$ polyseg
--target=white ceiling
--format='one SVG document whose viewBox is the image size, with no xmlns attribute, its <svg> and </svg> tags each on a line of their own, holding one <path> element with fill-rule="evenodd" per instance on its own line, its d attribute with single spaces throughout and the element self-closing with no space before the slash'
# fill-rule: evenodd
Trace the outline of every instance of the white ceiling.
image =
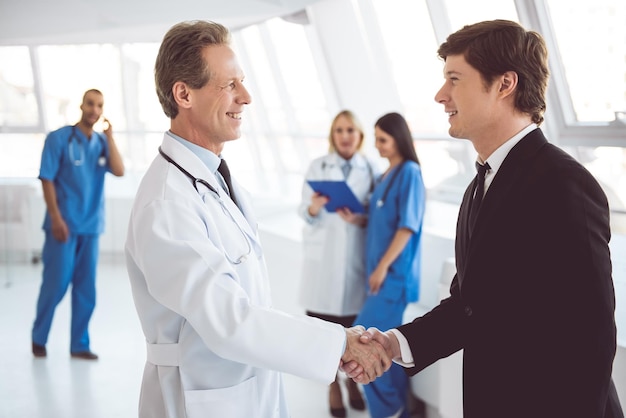
<svg viewBox="0 0 626 418">
<path fill-rule="evenodd" d="M 318 0 L 0 0 L 0 45 L 27 45 L 81 43 L 158 42 L 173 24 L 186 20 L 213 20 L 233 29 L 261 21 L 272 17 L 289 15 L 302 9 Z"/>
</svg>

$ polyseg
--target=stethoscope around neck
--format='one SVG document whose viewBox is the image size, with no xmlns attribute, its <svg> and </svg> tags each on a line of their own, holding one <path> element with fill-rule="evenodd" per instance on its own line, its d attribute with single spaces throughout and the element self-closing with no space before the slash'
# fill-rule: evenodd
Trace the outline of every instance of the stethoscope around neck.
<svg viewBox="0 0 626 418">
<path fill-rule="evenodd" d="M 401 170 L 403 163 L 400 163 L 396 168 L 391 177 L 383 193 L 383 196 L 377 200 L 376 205 L 377 209 L 383 207 L 390 189 L 392 185 L 398 174 Z"/>
<path fill-rule="evenodd" d="M 370 178 L 370 184 L 369 193 L 371 194 L 373 191 L 375 187 L 375 177 L 372 166 L 370 162 L 367 158 L 364 158 L 366 166 L 367 167 Z M 336 167 L 336 164 L 332 163 L 327 163 L 327 161 L 322 161 L 321 168 L 324 172 L 327 168 Z M 344 157 L 340 157 L 338 158 L 342 158 Z"/>
<path fill-rule="evenodd" d="M 192 183 L 196 191 L 199 193 L 198 184 L 199 183 L 207 188 L 212 192 L 219 198 L 220 196 L 219 191 L 210 184 L 205 180 L 194 176 L 176 162 L 159 147 L 158 150 L 161 156 L 169 163 L 173 165 L 190 179 L 192 180 Z"/>
<path fill-rule="evenodd" d="M 224 250 L 225 255 L 230 263 L 236 265 L 240 264 L 245 261 L 252 251 L 251 244 L 241 226 L 236 221 L 229 210 L 226 207 L 217 189 L 212 186 L 208 181 L 194 176 L 175 161 L 159 147 L 158 149 L 159 153 L 166 161 L 174 166 L 187 177 L 192 180 L 192 184 L 196 191 L 200 194 L 198 187 L 198 183 L 204 186 L 209 190 L 210 190 L 220 205 L 223 212 L 227 213 L 232 221 L 237 227 L 245 240 L 247 247 L 247 253 L 233 259 L 228 253 L 225 248 Z"/>
<path fill-rule="evenodd" d="M 68 140 L 68 149 L 69 157 L 72 162 L 74 166 L 80 166 L 84 164 L 85 158 L 85 145 L 78 137 L 76 133 L 76 124 L 72 128 L 72 132 Z M 102 143 L 102 149 L 100 155 L 98 159 L 98 165 L 102 167 L 106 166 L 106 156 L 105 147 Z M 76 156 L 75 150 L 78 145 L 78 159 Z M 102 141 L 100 135 L 96 134 L 97 137 Z"/>
</svg>

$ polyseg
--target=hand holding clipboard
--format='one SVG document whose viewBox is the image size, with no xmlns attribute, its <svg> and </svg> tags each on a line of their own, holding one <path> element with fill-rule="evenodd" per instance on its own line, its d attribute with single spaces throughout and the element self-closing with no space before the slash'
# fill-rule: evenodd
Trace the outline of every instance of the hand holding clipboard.
<svg viewBox="0 0 626 418">
<path fill-rule="evenodd" d="M 335 212 L 341 208 L 347 208 L 354 213 L 365 213 L 365 209 L 356 197 L 345 181 L 312 181 L 308 180 L 307 182 L 314 191 L 329 198 L 329 200 L 325 207 L 328 212 Z"/>
</svg>

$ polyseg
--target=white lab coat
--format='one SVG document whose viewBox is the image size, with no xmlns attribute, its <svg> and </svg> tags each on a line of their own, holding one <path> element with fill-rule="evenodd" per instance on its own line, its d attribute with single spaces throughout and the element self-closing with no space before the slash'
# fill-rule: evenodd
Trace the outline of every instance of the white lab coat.
<svg viewBox="0 0 626 418">
<path fill-rule="evenodd" d="M 147 343 L 147 360 L 144 372 L 139 409 L 139 417 L 216 417 L 221 418 L 288 417 L 280 372 L 286 372 L 328 384 L 334 379 L 345 342 L 345 333 L 342 327 L 304 316 L 296 317 L 272 309 L 269 284 L 264 258 L 247 194 L 235 181 L 233 187 L 243 214 L 221 188 L 214 174 L 187 148 L 166 134 L 161 149 L 191 174 L 208 182 L 221 193 L 219 198 L 202 184 L 197 184 L 199 192 L 195 190 L 190 179 L 159 155 L 155 159 L 142 180 L 132 210 L 125 251 L 134 300 Z"/>
<path fill-rule="evenodd" d="M 314 192 L 305 180 L 303 188 L 301 203 L 298 210 L 301 217 L 306 221 L 303 230 L 303 261 L 302 280 L 300 288 L 300 301 L 308 311 L 337 316 L 355 315 L 359 313 L 366 297 L 365 245 L 366 235 L 366 228 L 346 222 L 336 213 L 327 212 L 324 207 L 314 219 L 307 215 L 312 196 Z M 352 168 L 347 179 L 348 185 L 360 202 L 367 204 L 374 180 L 378 173 L 376 166 L 361 153 L 356 153 L 351 160 Z M 343 159 L 334 152 L 314 160 L 307 171 L 306 180 L 344 180 L 342 169 Z"/>
</svg>

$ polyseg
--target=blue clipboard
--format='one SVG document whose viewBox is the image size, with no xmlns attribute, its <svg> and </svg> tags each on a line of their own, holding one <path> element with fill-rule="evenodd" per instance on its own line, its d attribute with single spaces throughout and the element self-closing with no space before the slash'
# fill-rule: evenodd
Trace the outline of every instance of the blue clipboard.
<svg viewBox="0 0 626 418">
<path fill-rule="evenodd" d="M 308 183 L 313 190 L 330 199 L 324 208 L 329 212 L 334 212 L 340 208 L 349 208 L 354 213 L 365 213 L 365 208 L 356 197 L 345 181 L 313 181 L 307 180 Z"/>
</svg>

